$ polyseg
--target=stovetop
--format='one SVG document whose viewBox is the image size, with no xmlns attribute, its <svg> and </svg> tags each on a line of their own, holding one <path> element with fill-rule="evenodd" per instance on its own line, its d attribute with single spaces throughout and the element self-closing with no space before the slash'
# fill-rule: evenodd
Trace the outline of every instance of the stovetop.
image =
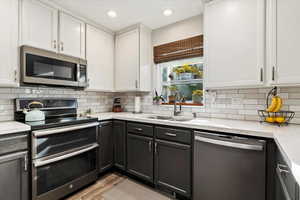
<svg viewBox="0 0 300 200">
<path fill-rule="evenodd" d="M 21 99 L 15 99 L 15 120 L 26 124 L 30 126 L 32 130 L 36 130 L 64 126 L 94 122 L 98 121 L 98 118 L 83 117 L 79 117 L 77 113 L 78 104 L 76 99 L 70 98 L 25 98 Z M 44 121 L 29 122 L 25 122 L 25 115 L 23 111 L 25 108 L 26 110 L 31 109 L 30 105 L 34 102 L 39 102 L 39 104 L 43 106 L 40 108 L 42 112 L 44 112 L 46 120 Z"/>
<path fill-rule="evenodd" d="M 26 124 L 30 126 L 32 130 L 37 130 L 51 128 L 65 126 L 79 124 L 94 122 L 98 121 L 98 119 L 97 118 L 83 117 L 67 117 L 63 118 L 57 118 L 47 119 L 44 121 L 27 122 L 23 122 Z"/>
</svg>

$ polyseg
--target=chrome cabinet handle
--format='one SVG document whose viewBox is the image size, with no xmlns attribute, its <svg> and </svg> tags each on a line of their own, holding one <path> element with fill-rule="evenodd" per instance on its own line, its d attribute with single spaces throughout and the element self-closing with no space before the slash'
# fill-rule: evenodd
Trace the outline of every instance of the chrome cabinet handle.
<svg viewBox="0 0 300 200">
<path fill-rule="evenodd" d="M 277 166 L 278 170 L 280 173 L 284 173 L 288 174 L 291 172 L 288 170 L 288 166 L 287 165 L 279 164 Z"/>
<path fill-rule="evenodd" d="M 167 136 L 174 137 L 178 136 L 176 135 L 178 134 L 168 133 L 168 132 L 164 134 Z"/>
<path fill-rule="evenodd" d="M 16 70 L 14 70 L 14 79 L 16 83 L 18 80 L 18 71 Z"/>
<path fill-rule="evenodd" d="M 263 68 L 260 68 L 260 81 L 263 82 L 264 80 L 264 76 L 263 78 L 264 73 L 263 72 Z"/>
<path fill-rule="evenodd" d="M 27 153 L 24 157 L 24 171 L 28 171 L 28 156 Z"/>
<path fill-rule="evenodd" d="M 282 174 L 283 173 L 291 173 L 287 170 L 282 169 L 282 167 L 287 168 L 287 166 L 286 165 L 278 164 L 276 168 L 276 170 L 277 176 L 280 182 L 281 187 L 286 200 L 292 200 L 292 198 L 291 198 L 286 185 L 283 179 Z"/>
<path fill-rule="evenodd" d="M 63 51 L 64 51 L 64 43 L 62 42 L 60 42 L 60 50 Z"/>
<path fill-rule="evenodd" d="M 273 66 L 272 69 L 272 81 L 275 81 L 275 66 Z"/>
<path fill-rule="evenodd" d="M 149 141 L 149 145 L 148 143 L 149 147 L 149 152 L 152 152 L 152 141 Z"/>
<path fill-rule="evenodd" d="M 155 154 L 157 154 L 157 142 L 155 142 L 155 143 L 154 147 L 155 145 L 154 150 Z"/>
<path fill-rule="evenodd" d="M 57 41 L 55 39 L 53 42 L 53 48 L 56 49 L 57 47 Z"/>
<path fill-rule="evenodd" d="M 144 130 L 141 128 L 135 128 L 134 130 L 141 132 Z"/>
</svg>

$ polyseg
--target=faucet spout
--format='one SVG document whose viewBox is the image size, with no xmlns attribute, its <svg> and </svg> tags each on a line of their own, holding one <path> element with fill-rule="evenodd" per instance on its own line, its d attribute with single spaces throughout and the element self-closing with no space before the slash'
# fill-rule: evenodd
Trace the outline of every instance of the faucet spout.
<svg viewBox="0 0 300 200">
<path fill-rule="evenodd" d="M 179 104 L 179 112 L 177 109 L 177 101 L 180 103 L 181 103 L 180 99 L 179 102 L 178 99 L 179 94 L 177 91 L 175 94 L 174 110 L 174 116 L 178 116 L 181 112 L 182 110 L 182 106 L 183 105 Z"/>
</svg>

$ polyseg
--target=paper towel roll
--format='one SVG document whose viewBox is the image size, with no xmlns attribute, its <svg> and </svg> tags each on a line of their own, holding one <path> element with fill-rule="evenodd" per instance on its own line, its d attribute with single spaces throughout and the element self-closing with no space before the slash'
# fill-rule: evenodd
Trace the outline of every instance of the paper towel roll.
<svg viewBox="0 0 300 200">
<path fill-rule="evenodd" d="M 140 113 L 141 111 L 141 97 L 137 96 L 135 98 L 135 111 L 134 109 L 135 113 Z"/>
</svg>

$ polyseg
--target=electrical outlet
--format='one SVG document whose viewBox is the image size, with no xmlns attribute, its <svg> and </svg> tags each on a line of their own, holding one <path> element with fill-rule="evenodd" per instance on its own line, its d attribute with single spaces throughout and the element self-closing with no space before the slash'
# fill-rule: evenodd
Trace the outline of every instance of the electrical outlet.
<svg viewBox="0 0 300 200">
<path fill-rule="evenodd" d="M 211 103 L 214 104 L 215 104 L 216 100 L 217 92 L 213 91 L 208 91 L 206 94 L 208 97 L 209 98 L 211 99 Z"/>
</svg>

